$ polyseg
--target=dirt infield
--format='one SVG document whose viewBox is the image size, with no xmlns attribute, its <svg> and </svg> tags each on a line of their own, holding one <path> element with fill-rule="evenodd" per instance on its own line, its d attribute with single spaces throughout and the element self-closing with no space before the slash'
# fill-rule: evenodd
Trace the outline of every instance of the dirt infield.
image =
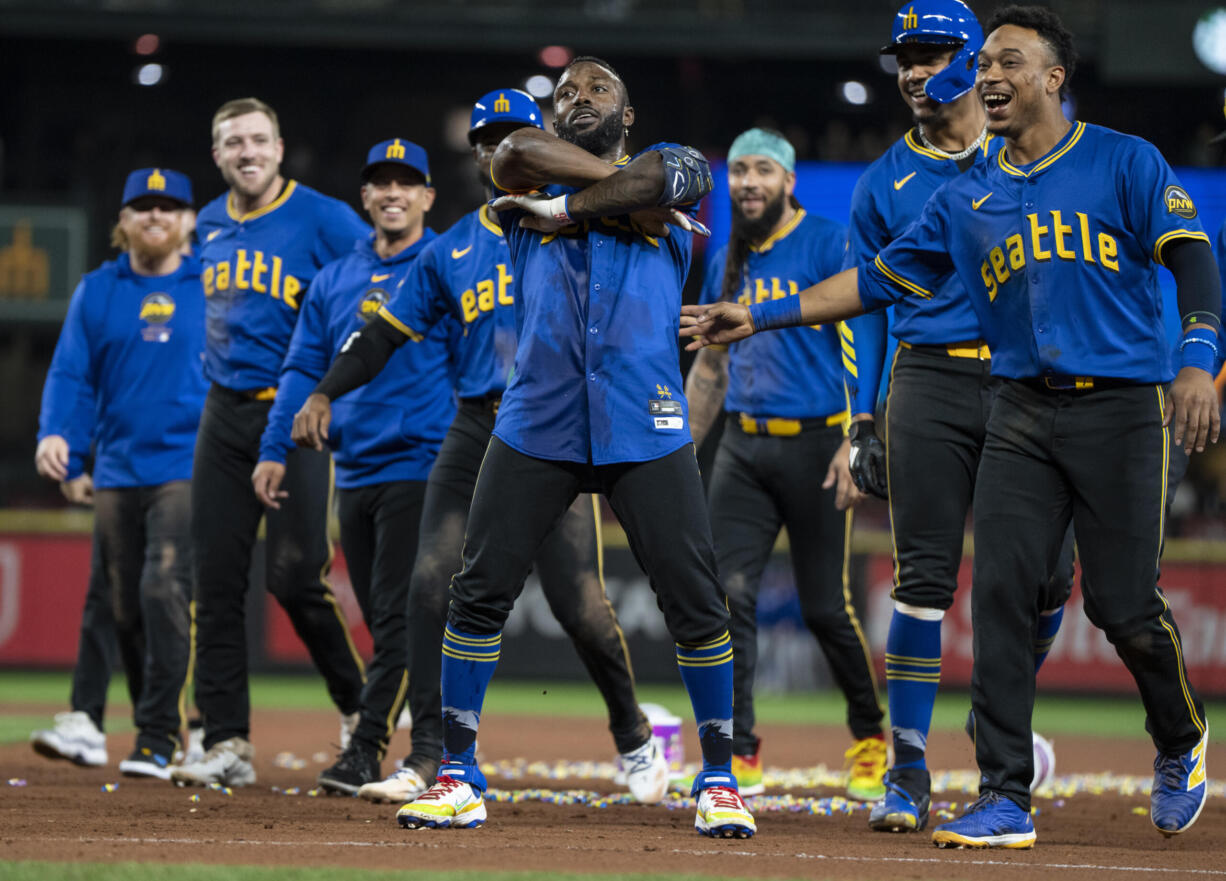
<svg viewBox="0 0 1226 881">
<path fill-rule="evenodd" d="M 382 868 L 621 872 L 751 877 L 868 878 L 1022 878 L 1044 873 L 1059 879 L 1102 878 L 1126 870 L 1134 877 L 1226 877 L 1221 845 L 1226 839 L 1226 798 L 1212 796 L 1193 831 L 1168 841 L 1153 829 L 1147 816 L 1148 797 L 1128 781 L 1071 777 L 1108 770 L 1145 777 L 1153 756 L 1146 740 L 1058 739 L 1057 768 L 1065 790 L 1036 800 L 1038 843 L 1032 851 L 945 851 L 931 847 L 928 835 L 888 835 L 869 831 L 864 809 L 845 804 L 832 784 L 771 791 L 755 810 L 760 833 L 749 841 L 713 841 L 694 834 L 692 807 L 576 804 L 566 791 L 613 794 L 621 789 L 582 762 L 608 762 L 614 752 L 607 732 L 595 721 L 493 716 L 483 720 L 480 745 L 483 760 L 505 769 L 511 759 L 557 762 L 566 779 L 547 769 L 521 779 L 491 776 L 491 788 L 509 800 L 488 804 L 489 822 L 479 830 L 408 832 L 395 826 L 395 806 L 369 804 L 355 799 L 309 795 L 316 774 L 331 758 L 337 727 L 335 714 L 263 711 L 255 716 L 258 783 L 229 795 L 221 791 L 177 789 L 163 782 L 120 778 L 114 766 L 130 746 L 131 734 L 110 737 L 111 768 L 92 771 L 38 757 L 24 743 L 0 748 L 6 785 L 0 785 L 4 859 L 327 866 Z M 765 765 L 770 769 L 803 769 L 822 764 L 837 770 L 847 741 L 845 732 L 827 728 L 776 725 L 763 727 Z M 932 768 L 972 769 L 971 746 L 959 735 L 938 732 L 929 742 Z M 972 791 L 934 792 L 934 802 L 966 803 Z M 973 774 L 946 777 L 971 790 Z M 393 756 L 406 747 L 403 732 L 393 745 Z M 697 757 L 697 743 L 688 741 L 687 757 Z"/>
</svg>

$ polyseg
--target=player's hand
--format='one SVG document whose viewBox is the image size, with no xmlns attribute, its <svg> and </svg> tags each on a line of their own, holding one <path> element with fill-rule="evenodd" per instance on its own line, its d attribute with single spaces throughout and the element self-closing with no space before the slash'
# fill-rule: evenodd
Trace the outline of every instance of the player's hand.
<svg viewBox="0 0 1226 881">
<path fill-rule="evenodd" d="M 1164 425 L 1171 425 L 1174 444 L 1183 446 L 1186 453 L 1203 452 L 1206 442 L 1217 443 L 1220 431 L 1220 407 L 1212 376 L 1204 370 L 1193 367 L 1184 367 L 1179 372 L 1172 386 L 1164 415 Z"/>
<path fill-rule="evenodd" d="M 496 212 L 518 208 L 526 213 L 518 222 L 521 227 L 545 233 L 551 233 L 574 223 L 566 210 L 566 196 L 552 196 L 541 193 L 504 195 L 491 202 L 491 209 Z"/>
<path fill-rule="evenodd" d="M 67 476 L 67 472 L 69 461 L 69 445 L 64 437 L 57 435 L 48 435 L 38 442 L 35 458 L 36 470 L 41 476 L 58 481 L 64 481 Z"/>
<path fill-rule="evenodd" d="M 634 212 L 629 215 L 633 225 L 649 236 L 656 237 L 665 237 L 669 235 L 670 226 L 676 226 L 694 234 L 708 237 L 712 234 L 707 227 L 678 209 L 663 207 L 651 207 Z"/>
<path fill-rule="evenodd" d="M 294 417 L 291 433 L 292 440 L 300 447 L 309 447 L 322 452 L 328 437 L 328 430 L 331 419 L 331 402 L 324 394 L 312 393 Z"/>
<path fill-rule="evenodd" d="M 61 492 L 68 501 L 74 504 L 89 506 L 94 505 L 94 488 L 91 475 L 87 473 L 83 474 L 69 481 L 61 481 L 60 486 Z"/>
<path fill-rule="evenodd" d="M 823 489 L 835 488 L 835 505 L 837 510 L 844 511 L 857 505 L 866 497 L 857 487 L 851 474 L 849 463 L 850 453 L 850 440 L 845 438 L 829 463 L 828 470 L 822 485 Z"/>
<path fill-rule="evenodd" d="M 685 350 L 695 351 L 709 345 L 732 343 L 748 337 L 755 332 L 748 308 L 740 304 L 723 301 L 707 305 L 682 305 L 679 336 L 683 338 L 693 338 Z"/>
<path fill-rule="evenodd" d="M 876 435 L 873 419 L 853 421 L 848 440 L 850 449 L 849 464 L 850 473 L 858 489 L 862 492 L 871 494 L 883 499 L 888 499 L 888 488 L 884 445 Z"/>
<path fill-rule="evenodd" d="M 257 463 L 251 478 L 255 493 L 261 502 L 268 508 L 278 511 L 281 507 L 280 500 L 288 498 L 288 492 L 280 489 L 287 468 L 284 464 L 272 461 L 265 460 Z"/>
</svg>

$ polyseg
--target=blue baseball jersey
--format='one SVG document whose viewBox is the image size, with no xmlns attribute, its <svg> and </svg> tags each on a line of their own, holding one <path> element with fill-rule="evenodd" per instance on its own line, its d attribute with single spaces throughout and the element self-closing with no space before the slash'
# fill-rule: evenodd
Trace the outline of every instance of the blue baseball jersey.
<svg viewBox="0 0 1226 881">
<path fill-rule="evenodd" d="M 239 216 L 227 191 L 200 210 L 197 225 L 203 284 L 207 301 L 206 377 L 222 386 L 239 391 L 275 387 L 297 316 L 311 282 L 321 267 L 353 250 L 354 244 L 370 235 L 370 229 L 349 205 L 290 180 L 272 204 Z"/>
<path fill-rule="evenodd" d="M 847 410 L 839 335 L 834 325 L 813 325 L 754 335 L 729 346 L 729 382 L 724 409 L 757 417 L 803 418 L 826 417 Z M 847 233 L 844 225 L 798 210 L 789 223 L 749 252 L 743 272 L 743 287 L 736 300 L 744 305 L 789 296 L 841 271 Z M 717 250 L 709 264 L 700 300 L 704 305 L 720 300 L 727 245 Z"/>
<path fill-rule="evenodd" d="M 497 214 L 513 259 L 519 342 L 513 375 L 500 405 L 493 433 L 513 449 L 536 458 L 598 464 L 654 460 L 692 442 L 680 375 L 678 338 L 681 294 L 691 260 L 692 234 L 673 226 L 669 235 L 658 238 L 646 235 L 626 216 L 584 221 L 547 234 L 518 226 L 524 212 L 516 208 Z M 543 189 L 550 197 L 577 192 L 577 188 L 552 185 Z M 657 143 L 643 153 L 675 145 Z M 697 202 L 685 210 L 696 213 Z"/>
<path fill-rule="evenodd" d="M 81 475 L 92 438 L 95 445 L 93 481 L 96 488 L 151 486 L 191 478 L 195 438 L 207 388 L 203 373 L 205 310 L 200 265 L 194 258 L 185 257 L 176 271 L 164 276 L 144 276 L 133 272 L 127 253 L 85 275 L 72 297 L 43 391 L 38 438 L 59 434 L 69 442 L 69 480 Z"/>
<path fill-rule="evenodd" d="M 962 173 L 957 162 L 925 146 L 912 128 L 864 171 L 852 194 L 848 245 L 843 264 L 844 270 L 871 261 L 881 249 L 903 234 L 919 215 L 931 195 L 941 186 Z M 979 319 L 959 279 L 953 272 L 932 288 L 933 296 L 927 299 L 913 298 L 898 302 L 893 308 L 891 335 L 910 344 L 939 345 L 980 339 Z M 842 327 L 845 339 L 845 377 L 855 413 L 873 413 L 876 403 L 887 347 L 887 316 L 881 311 L 852 319 Z M 992 161 L 1004 140 L 988 135 L 973 161 L 976 166 Z"/>
<path fill-rule="evenodd" d="M 400 347 L 375 379 L 335 400 L 328 441 L 335 461 L 337 487 L 348 488 L 404 480 L 426 480 L 456 410 L 452 384 L 451 347 L 456 325 L 448 321 L 439 323 L 418 345 Z M 378 314 L 395 285 L 436 235 L 428 228 L 417 242 L 387 260 L 379 257 L 370 239 L 362 242 L 348 255 L 322 268 L 305 300 L 284 363 L 277 393 L 261 443 L 260 460 L 283 462 L 293 445 L 290 434 L 294 417 L 348 339 Z"/>
<path fill-rule="evenodd" d="M 463 332 L 457 347 L 456 390 L 460 398 L 476 398 L 503 393 L 513 370 L 517 341 L 515 303 L 511 257 L 502 230 L 486 204 L 460 219 L 424 250 L 378 314 L 414 340 L 448 316 L 452 316 Z"/>
<path fill-rule="evenodd" d="M 1190 238 L 1208 242 L 1193 203 L 1157 149 L 1144 140 L 1085 123 L 1075 123 L 1047 155 L 1023 167 L 1012 165 L 1004 148 L 990 162 L 952 180 L 935 193 L 914 225 L 860 270 L 860 297 L 868 310 L 913 297 L 928 299 L 952 269 L 969 294 L 993 353 L 992 374 L 1018 379 L 1053 375 L 1115 378 L 1139 383 L 1166 382 L 1174 377 L 1170 343 L 1164 328 L 1157 267 L 1168 242 Z"/>
</svg>

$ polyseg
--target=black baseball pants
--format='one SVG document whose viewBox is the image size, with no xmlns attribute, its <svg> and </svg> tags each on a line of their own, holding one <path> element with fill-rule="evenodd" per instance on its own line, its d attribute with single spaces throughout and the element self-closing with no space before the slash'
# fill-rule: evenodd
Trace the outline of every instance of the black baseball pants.
<svg viewBox="0 0 1226 881">
<path fill-rule="evenodd" d="M 298 449 L 288 455 L 282 489 L 289 493 L 279 511 L 266 511 L 252 490 L 251 478 L 271 404 L 213 384 L 206 399 L 195 450 L 192 501 L 192 533 L 195 552 L 195 585 L 197 641 L 196 698 L 205 721 L 205 748 L 234 736 L 248 738 L 250 726 L 245 609 L 251 556 L 261 518 L 266 518 L 265 588 L 280 602 L 325 680 L 330 697 L 342 713 L 352 713 L 360 708 L 363 670 L 340 607 L 326 581 L 332 550 L 326 531 L 330 488 L 330 458 L 326 452 Z"/>
<path fill-rule="evenodd" d="M 409 705 L 413 718 L 412 753 L 404 762 L 429 778 L 435 774 L 442 755 L 443 737 L 440 690 L 442 637 L 447 617 L 452 576 L 462 569 L 466 530 L 475 489 L 495 419 L 493 402 L 481 400 L 462 401 L 428 479 L 417 561 L 413 569 L 409 605 L 410 658 Z M 603 697 L 609 712 L 610 727 L 618 752 L 628 752 L 642 745 L 650 735 L 650 726 L 636 704 L 631 660 L 618 621 L 604 591 L 597 531 L 599 527 L 594 498 L 580 498 L 562 512 L 554 512 L 559 520 L 528 559 L 534 561 L 545 598 Z M 514 509 L 505 516 L 514 520 L 536 509 L 536 488 L 531 486 L 505 501 Z M 526 568 L 513 594 L 517 596 L 528 573 Z M 478 538 L 475 528 L 468 535 Z"/>
<path fill-rule="evenodd" d="M 381 760 L 384 756 L 405 699 L 408 682 L 408 645 L 406 617 L 410 582 L 418 546 L 418 533 L 426 490 L 426 481 L 398 481 L 338 490 L 338 505 L 342 544 L 353 590 L 373 640 L 373 653 L 362 692 L 360 722 L 352 737 L 376 751 Z"/>
<path fill-rule="evenodd" d="M 106 579 L 101 558 L 102 551 L 97 518 L 95 520 L 89 580 L 81 618 L 77 657 L 73 671 L 70 704 L 72 710 L 86 713 L 100 730 L 104 730 L 104 720 L 108 688 L 117 657 L 118 650 L 110 589 Z M 125 669 L 128 691 L 133 709 L 139 705 L 142 686 L 143 665 L 137 664 L 135 669 Z"/>
<path fill-rule="evenodd" d="M 847 721 L 854 739 L 880 735 L 883 715 L 872 666 L 871 654 L 853 605 L 847 575 L 852 514 L 835 509 L 835 490 L 821 488 L 829 463 L 844 440 L 841 426 L 811 428 L 793 436 L 748 435 L 730 418 L 716 454 L 710 486 L 710 512 L 718 569 L 729 604 L 734 661 L 733 753 L 744 755 L 755 753 L 753 689 L 758 655 L 756 612 L 761 577 L 782 526 L 787 528 L 795 582 L 804 622 L 816 638 L 834 678 L 847 699 Z"/>
<path fill-rule="evenodd" d="M 1135 679 L 1147 714 L 1147 729 L 1160 752 L 1185 752 L 1201 738 L 1206 724 L 1202 703 L 1187 678 L 1179 632 L 1156 578 L 1162 541 L 1170 436 L 1161 423 L 1165 389 L 1151 385 L 1084 391 L 1051 391 L 1008 380 L 1000 390 L 989 424 L 974 499 L 975 556 L 972 601 L 975 663 L 972 678 L 972 698 L 976 721 L 976 754 L 981 774 L 981 791 L 1000 792 L 1028 810 L 1032 772 L 1031 718 L 1035 686 L 1032 647 L 1041 594 L 1064 531 L 1072 521 L 1084 574 L 1082 585 L 1087 616 L 1104 632 Z"/>
</svg>

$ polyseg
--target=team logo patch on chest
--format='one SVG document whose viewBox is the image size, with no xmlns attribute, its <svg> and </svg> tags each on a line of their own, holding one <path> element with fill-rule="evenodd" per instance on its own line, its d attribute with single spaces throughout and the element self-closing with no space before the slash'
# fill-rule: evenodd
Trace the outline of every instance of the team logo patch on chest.
<svg viewBox="0 0 1226 881">
<path fill-rule="evenodd" d="M 388 292 L 380 287 L 375 287 L 368 290 L 364 296 L 358 310 L 358 317 L 368 322 L 374 318 L 382 306 L 386 304 L 389 298 Z"/>
<path fill-rule="evenodd" d="M 154 342 L 165 342 L 169 340 L 172 330 L 166 326 L 173 316 L 175 311 L 175 302 L 169 295 L 163 292 L 153 292 L 142 299 L 138 318 L 145 324 L 141 329 L 142 338 L 147 341 Z"/>
<path fill-rule="evenodd" d="M 1194 219 L 1197 215 L 1197 210 L 1189 194 L 1181 186 L 1171 185 L 1165 189 L 1163 199 L 1169 214 L 1174 214 L 1186 219 Z"/>
</svg>

